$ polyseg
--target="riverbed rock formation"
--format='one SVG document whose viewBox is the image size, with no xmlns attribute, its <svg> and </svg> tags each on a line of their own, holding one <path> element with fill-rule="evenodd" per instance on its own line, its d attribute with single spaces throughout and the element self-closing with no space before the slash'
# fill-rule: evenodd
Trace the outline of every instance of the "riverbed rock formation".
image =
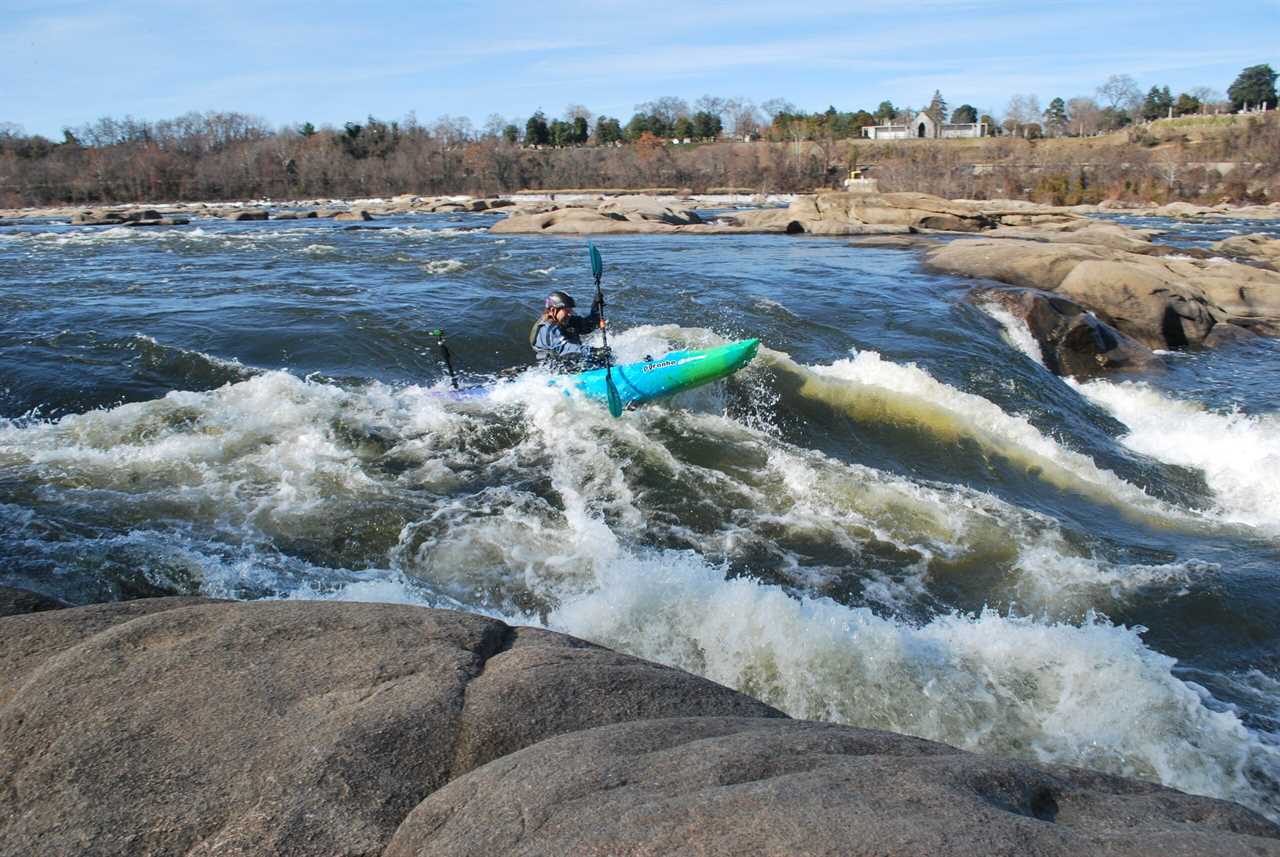
<svg viewBox="0 0 1280 857">
<path fill-rule="evenodd" d="M 198 598 L 163 598 L 0 617 L 0 853 L 55 855 L 292 855 L 757 853 L 822 854 L 1280 854 L 1280 828 L 1238 805 L 1088 771 L 999 760 L 891 733 L 791 720 L 765 704 L 700 678 L 541 629 L 514 627 L 483 616 L 409 606 L 318 602 L 221 602 Z"/>
<path fill-rule="evenodd" d="M 1212 245 L 1213 250 L 1223 255 L 1249 262 L 1280 272 L 1280 240 L 1264 234 L 1249 234 L 1234 237 L 1216 242 Z"/>
<path fill-rule="evenodd" d="M 1160 358 L 1148 347 L 1110 326 L 1079 304 L 1062 296 L 1036 289 L 1008 288 L 976 289 L 971 296 L 976 304 L 996 304 L 1024 324 L 1039 346 L 1044 365 L 1052 372 L 1083 380 L 1116 370 L 1149 370 L 1161 364 Z"/>
<path fill-rule="evenodd" d="M 1169 256 L 1156 257 L 1095 245 L 982 239 L 955 241 L 927 252 L 925 265 L 936 272 L 991 279 L 1008 284 L 1052 292 L 1071 299 L 1098 315 L 1103 321 L 1150 348 L 1174 348 L 1214 344 L 1249 333 L 1280 335 L 1280 274 L 1227 260 Z"/>
</svg>

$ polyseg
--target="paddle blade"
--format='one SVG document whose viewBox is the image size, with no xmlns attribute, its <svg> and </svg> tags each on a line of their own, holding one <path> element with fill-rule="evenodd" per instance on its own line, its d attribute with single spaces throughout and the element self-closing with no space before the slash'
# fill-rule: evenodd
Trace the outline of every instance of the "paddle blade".
<svg viewBox="0 0 1280 857">
<path fill-rule="evenodd" d="M 603 266 L 602 259 L 598 250 L 593 243 L 589 242 L 589 252 L 591 263 L 593 276 L 597 283 L 601 279 L 603 271 Z"/>
<path fill-rule="evenodd" d="M 611 371 L 607 369 L 606 374 L 606 381 L 608 404 L 609 411 L 615 419 L 621 416 L 623 409 L 621 398 L 611 376 Z"/>
</svg>

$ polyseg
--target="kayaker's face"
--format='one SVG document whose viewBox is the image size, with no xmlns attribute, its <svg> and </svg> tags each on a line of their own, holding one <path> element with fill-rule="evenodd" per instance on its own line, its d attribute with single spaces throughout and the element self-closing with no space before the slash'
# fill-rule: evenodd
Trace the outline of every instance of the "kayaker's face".
<svg viewBox="0 0 1280 857">
<path fill-rule="evenodd" d="M 566 322 L 568 318 L 572 316 L 574 312 L 572 308 L 564 307 L 556 307 L 553 311 L 555 320 L 558 324 L 562 324 Z"/>
</svg>

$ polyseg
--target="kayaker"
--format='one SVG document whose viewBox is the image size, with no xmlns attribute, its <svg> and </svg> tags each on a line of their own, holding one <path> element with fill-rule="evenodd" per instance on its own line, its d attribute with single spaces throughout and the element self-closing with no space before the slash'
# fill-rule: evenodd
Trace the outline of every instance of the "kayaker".
<svg viewBox="0 0 1280 857">
<path fill-rule="evenodd" d="M 608 349 L 583 345 L 581 337 L 602 328 L 604 324 L 598 306 L 593 306 L 589 316 L 583 317 L 574 314 L 575 300 L 565 292 L 557 290 L 547 295 L 543 314 L 533 325 L 529 338 L 539 364 L 556 371 L 572 371 L 606 365 L 609 357 Z"/>
</svg>

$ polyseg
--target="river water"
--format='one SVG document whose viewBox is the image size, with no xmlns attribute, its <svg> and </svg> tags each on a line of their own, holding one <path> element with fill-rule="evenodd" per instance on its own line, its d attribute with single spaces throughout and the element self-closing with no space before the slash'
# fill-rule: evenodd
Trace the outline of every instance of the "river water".
<svg viewBox="0 0 1280 857">
<path fill-rule="evenodd" d="M 394 216 L 354 227 L 329 221 L 205 222 L 163 229 L 79 228 L 47 220 L 0 228 L 0 581 L 81 603 L 178 593 L 240 599 L 351 599 L 456 607 L 549 627 L 708 676 L 799 716 L 906 732 L 973 750 L 1118 772 L 1237 801 L 1280 818 L 1280 344 L 1265 339 L 1213 352 L 1168 354 L 1163 372 L 1075 384 L 1045 371 L 1024 328 L 967 299 L 971 281 L 924 273 L 915 254 L 805 236 L 612 236 L 600 238 L 613 346 L 623 362 L 674 349 L 760 336 L 761 357 L 733 379 L 613 418 L 601 404 L 565 396 L 534 374 L 501 385 L 490 398 L 457 402 L 435 395 L 448 384 L 430 328 L 443 325 L 463 380 L 478 381 L 528 359 L 528 328 L 549 289 L 591 298 L 583 239 L 487 234 L 494 214 Z M 1259 224 L 1146 222 L 1174 243 L 1201 244 L 1239 231 L 1280 231 Z"/>
</svg>

